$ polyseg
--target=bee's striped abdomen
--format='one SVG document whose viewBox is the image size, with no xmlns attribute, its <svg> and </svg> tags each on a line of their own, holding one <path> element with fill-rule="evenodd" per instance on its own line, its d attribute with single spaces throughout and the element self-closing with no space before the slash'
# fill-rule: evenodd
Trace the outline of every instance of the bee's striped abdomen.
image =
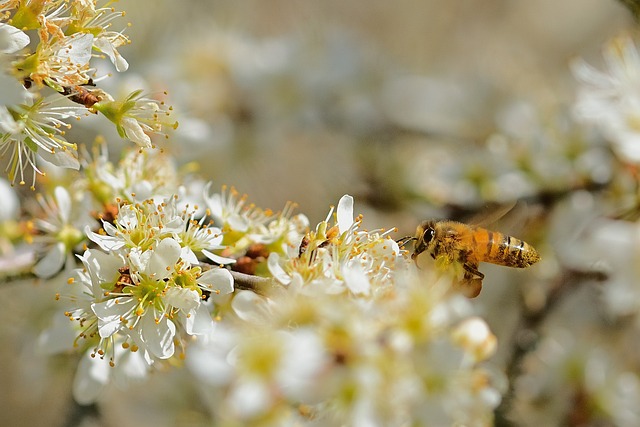
<svg viewBox="0 0 640 427">
<path fill-rule="evenodd" d="M 536 250 L 529 244 L 519 239 L 498 232 L 494 232 L 481 228 L 477 228 L 474 233 L 473 238 L 478 256 L 477 261 L 491 263 L 499 265 L 521 268 L 528 267 L 537 262 L 540 258 Z"/>
</svg>

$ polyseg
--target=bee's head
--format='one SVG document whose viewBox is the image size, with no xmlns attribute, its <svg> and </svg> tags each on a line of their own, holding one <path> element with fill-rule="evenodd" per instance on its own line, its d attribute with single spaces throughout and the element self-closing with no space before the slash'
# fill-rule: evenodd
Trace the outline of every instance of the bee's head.
<svg viewBox="0 0 640 427">
<path fill-rule="evenodd" d="M 426 220 L 419 224 L 416 230 L 414 252 L 411 257 L 414 259 L 423 252 L 429 249 L 430 244 L 433 239 L 435 234 L 434 221 L 430 220 Z"/>
</svg>

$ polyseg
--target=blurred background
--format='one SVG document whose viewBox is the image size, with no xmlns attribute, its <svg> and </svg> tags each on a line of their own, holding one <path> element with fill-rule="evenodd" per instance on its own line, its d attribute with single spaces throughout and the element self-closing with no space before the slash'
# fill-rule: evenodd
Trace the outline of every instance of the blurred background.
<svg viewBox="0 0 640 427">
<path fill-rule="evenodd" d="M 629 12 L 615 1 L 538 1 L 536 2 L 487 1 L 480 7 L 472 2 L 368 2 L 260 2 L 193 1 L 181 8 L 170 2 L 119 1 L 133 27 L 127 30 L 133 43 L 122 51 L 131 63 L 130 71 L 120 76 L 137 86 L 136 75 L 153 85 L 150 90 L 168 89 L 181 126 L 165 148 L 184 161 L 198 161 L 203 175 L 219 183 L 236 186 L 260 206 L 278 209 L 288 200 L 296 201 L 311 218 L 323 217 L 328 205 L 346 193 L 354 194 L 361 203 L 389 213 L 409 212 L 409 226 L 428 212 L 422 205 L 478 205 L 487 200 L 501 201 L 535 194 L 541 185 L 548 189 L 565 186 L 569 173 L 582 174 L 571 164 L 558 171 L 548 165 L 534 165 L 536 176 L 512 177 L 517 162 L 545 163 L 546 159 L 527 159 L 532 150 L 547 158 L 567 150 L 568 140 L 573 135 L 568 111 L 575 97 L 576 82 L 569 70 L 569 61 L 578 56 L 600 61 L 603 43 L 632 25 Z M 124 83 L 119 78 L 105 80 L 118 88 Z"/>
<path fill-rule="evenodd" d="M 599 314 L 601 277 L 591 273 L 593 255 L 583 239 L 595 216 L 624 208 L 635 190 L 633 177 L 616 159 L 601 134 L 575 121 L 572 112 L 578 84 L 569 67 L 578 56 L 602 69 L 602 49 L 611 38 L 635 31 L 632 16 L 621 3 L 611 0 L 466 1 L 407 0 L 395 1 L 215 1 L 121 0 L 117 7 L 126 11 L 132 45 L 120 49 L 131 65 L 128 72 L 103 82 L 112 92 L 145 85 L 150 92 L 167 90 L 180 126 L 167 142 L 157 142 L 187 169 L 196 171 L 216 186 L 233 185 L 258 206 L 278 210 L 293 200 L 315 225 L 343 194 L 352 194 L 368 228 L 398 228 L 397 238 L 412 234 L 420 220 L 432 217 L 467 218 L 490 208 L 519 201 L 515 210 L 493 228 L 519 236 L 540 249 L 544 260 L 526 272 L 485 265 L 485 291 L 473 302 L 499 338 L 499 349 L 493 363 L 509 373 L 515 390 L 511 392 L 509 418 L 515 425 L 623 425 L 610 408 L 633 412 L 623 420 L 640 421 L 634 410 L 639 360 L 634 359 L 636 331 L 625 336 L 611 314 Z M 67 357 L 49 358 L 37 352 L 38 327 L 45 327 L 53 302 L 40 297 L 39 283 L 12 283 L 0 288 L 3 302 L 0 358 L 0 426 L 75 426 L 69 390 L 76 362 Z M 178 396 L 158 385 L 166 406 L 188 408 L 168 421 L 142 404 L 141 387 L 103 405 L 100 418 L 82 417 L 83 426 L 119 426 L 206 425 L 186 385 Z M 113 144 L 112 156 L 127 143 L 96 121 L 84 120 L 73 130 L 81 140 L 102 132 Z M 593 396 L 592 383 L 601 392 L 613 381 L 612 395 L 628 397 L 587 406 Z M 581 422 L 581 404 L 604 414 Z M 587 365 L 595 368 L 603 383 L 584 380 Z M 170 381 L 159 373 L 151 382 Z"/>
</svg>

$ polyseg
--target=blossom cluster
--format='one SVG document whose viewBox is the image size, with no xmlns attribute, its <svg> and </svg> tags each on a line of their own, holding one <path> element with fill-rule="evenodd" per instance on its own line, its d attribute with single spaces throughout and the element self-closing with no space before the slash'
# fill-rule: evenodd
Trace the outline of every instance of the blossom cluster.
<svg viewBox="0 0 640 427">
<path fill-rule="evenodd" d="M 319 288 L 303 292 L 290 289 L 264 298 L 250 291 L 238 291 L 231 303 L 233 318 L 217 325 L 223 339 L 199 343 L 187 355 L 186 364 L 196 377 L 202 380 L 197 389 L 206 396 L 219 396 L 211 410 L 219 422 L 235 419 L 246 425 L 342 425 L 405 425 L 408 421 L 419 425 L 442 424 L 490 425 L 505 384 L 501 374 L 485 367 L 480 363 L 493 353 L 497 342 L 484 321 L 471 315 L 471 306 L 464 297 L 447 294 L 448 283 L 430 276 L 407 276 L 401 280 L 402 288 L 371 300 L 326 293 Z"/>
<path fill-rule="evenodd" d="M 233 281 L 228 270 L 216 267 L 204 268 L 200 265 L 197 254 L 209 256 L 218 262 L 223 259 L 209 252 L 220 249 L 221 230 L 193 219 L 193 212 L 178 209 L 174 198 L 156 205 L 152 199 L 135 205 L 122 204 L 114 223 L 103 222 L 103 233 L 87 232 L 88 236 L 99 248 L 86 250 L 79 258 L 85 268 L 76 272 L 68 281 L 74 292 L 67 296 L 69 308 L 65 311 L 66 317 L 77 322 L 79 331 L 75 345 L 89 349 L 91 358 L 106 359 L 110 365 L 126 370 L 131 369 L 131 364 L 149 366 L 158 360 L 169 359 L 176 351 L 176 345 L 183 349 L 185 337 L 193 335 L 207 335 L 213 328 L 213 321 L 205 304 L 212 294 L 226 294 L 233 291 Z M 79 373 L 75 395 L 79 401 L 85 402 L 98 395 L 100 388 L 95 387 L 96 378 L 95 367 L 87 366 L 88 372 Z M 126 349 L 135 354 L 123 358 L 121 349 Z M 116 363 L 120 357 L 126 360 L 123 364 Z"/>
<path fill-rule="evenodd" d="M 496 349 L 496 338 L 466 299 L 452 290 L 450 276 L 420 271 L 387 232 L 362 230 L 362 216 L 353 217 L 353 197 L 345 196 L 311 232 L 306 216 L 294 213 L 290 204 L 280 214 L 254 207 L 233 189 L 212 194 L 210 184 L 200 188 L 205 210 L 182 202 L 179 196 L 161 197 L 163 183 L 147 181 L 154 197 L 139 201 L 121 199 L 112 218 L 102 217 L 98 230 L 87 224 L 82 231 L 91 247 L 76 255 L 83 267 L 66 273 L 71 277 L 56 295 L 63 310 L 39 341 L 48 352 L 68 351 L 71 347 L 83 353 L 72 388 L 77 401 L 84 404 L 100 401 L 113 386 L 124 392 L 131 380 L 144 381 L 150 371 L 184 363 L 197 379 L 197 387 L 204 396 L 216 396 L 211 411 L 217 419 L 259 425 L 343 423 L 362 425 L 382 419 L 386 425 L 403 425 L 410 420 L 428 425 L 434 420 L 480 426 L 489 425 L 505 384 L 501 374 L 483 365 Z M 50 206 L 71 204 L 75 199 L 59 186 Z M 138 166 L 128 156 L 112 173 L 118 176 L 120 168 Z M 147 159 L 144 169 L 150 172 L 158 159 Z M 109 162 L 96 162 L 96 173 Z M 395 399 L 387 399 L 392 389 Z"/>
<path fill-rule="evenodd" d="M 576 60 L 573 64 L 573 72 L 581 84 L 574 110 L 577 118 L 582 122 L 596 126 L 610 142 L 617 155 L 624 161 L 636 164 L 640 161 L 639 137 L 640 133 L 638 110 L 640 99 L 637 90 L 640 79 L 637 72 L 640 68 L 640 57 L 636 45 L 629 36 L 622 36 L 611 41 L 608 47 L 604 51 L 604 57 L 607 70 L 603 72 L 588 64 L 583 60 Z"/>
<path fill-rule="evenodd" d="M 138 90 L 127 95 L 122 99 L 118 99 L 96 86 L 105 76 L 99 76 L 91 62 L 93 58 L 107 57 L 118 72 L 127 71 L 128 63 L 117 50 L 130 42 L 123 30 L 115 31 L 112 27 L 124 14 L 107 5 L 99 6 L 93 1 L 76 0 L 72 1 L 50 0 L 33 2 L 5 1 L 0 6 L 0 83 L 3 89 L 0 94 L 0 151 L 10 158 L 7 170 L 10 182 L 25 184 L 25 173 L 32 169 L 32 188 L 35 184 L 36 174 L 43 173 L 38 164 L 39 157 L 59 167 L 77 169 L 79 165 L 76 143 L 68 141 L 66 134 L 71 127 L 71 122 L 91 113 L 100 113 L 114 124 L 120 136 L 130 140 L 142 147 L 151 147 L 150 133 L 165 134 L 163 129 L 178 125 L 169 119 L 170 108 L 160 101 L 153 100 Z"/>
<path fill-rule="evenodd" d="M 200 381 L 198 389 L 214 403 L 211 410 L 217 422 L 239 421 L 245 425 L 405 425 L 409 422 L 419 425 L 443 424 L 490 425 L 504 387 L 503 375 L 481 364 L 496 350 L 496 339 L 482 319 L 473 315 L 473 310 L 467 299 L 452 291 L 450 278 L 419 271 L 397 244 L 384 233 L 360 230 L 361 218 L 353 219 L 353 198 L 345 195 L 338 204 L 336 216 L 332 219 L 333 211 L 302 239 L 297 252 L 288 254 L 271 253 L 268 258 L 269 270 L 279 285 L 265 296 L 246 290 L 237 292 L 231 301 L 229 312 L 217 325 L 224 338 L 198 342 L 186 358 L 187 366 Z"/>
<path fill-rule="evenodd" d="M 268 260 L 270 272 L 280 283 L 298 288 L 309 286 L 323 289 L 328 293 L 340 293 L 346 290 L 355 295 L 369 296 L 373 292 L 384 292 L 387 287 L 392 286 L 393 274 L 397 263 L 402 263 L 404 259 L 396 242 L 386 237 L 390 233 L 359 230 L 362 218 L 353 219 L 353 198 L 345 195 L 338 204 L 335 224 L 331 225 L 330 219 L 333 212 L 332 208 L 326 220 L 318 224 L 315 231 L 309 233 L 302 239 L 298 252 L 281 259 L 278 253 L 271 253 Z"/>
<path fill-rule="evenodd" d="M 200 214 L 197 203 L 202 197 L 194 198 L 190 190 L 183 185 L 177 184 L 185 178 L 178 172 L 175 162 L 168 156 L 156 151 L 128 151 L 116 165 L 109 160 L 107 145 L 103 143 L 94 148 L 93 157 L 85 151 L 81 161 L 84 171 L 82 178 L 71 181 L 63 175 L 57 179 L 50 180 L 46 186 L 51 194 L 37 194 L 38 205 L 30 205 L 26 206 L 32 216 L 25 227 L 27 231 L 26 238 L 31 243 L 34 251 L 47 255 L 40 258 L 34 268 L 34 273 L 40 278 L 50 278 L 57 274 L 64 265 L 68 272 L 75 266 L 74 254 L 79 253 L 89 242 L 89 237 L 85 232 L 85 228 L 97 229 L 99 217 L 107 222 L 113 221 L 119 210 L 119 204 L 131 204 L 142 203 L 146 200 L 154 200 L 159 203 L 178 195 L 178 207 L 186 209 L 190 206 Z M 192 184 L 194 190 L 203 186 L 195 179 Z"/>
<path fill-rule="evenodd" d="M 530 104 L 521 102 L 505 106 L 504 110 L 497 113 L 495 132 L 478 143 L 464 149 L 467 155 L 460 156 L 460 144 L 435 143 L 417 152 L 411 152 L 412 162 L 417 166 L 408 170 L 406 179 L 413 190 L 435 205 L 476 206 L 488 201 L 495 203 L 508 203 L 513 200 L 535 198 L 539 193 L 559 194 L 606 185 L 613 177 L 614 162 L 604 141 L 576 125 L 566 111 L 552 112 L 550 117 L 540 117 L 543 113 Z M 429 169 L 430 173 L 425 177 L 422 171 Z"/>
</svg>

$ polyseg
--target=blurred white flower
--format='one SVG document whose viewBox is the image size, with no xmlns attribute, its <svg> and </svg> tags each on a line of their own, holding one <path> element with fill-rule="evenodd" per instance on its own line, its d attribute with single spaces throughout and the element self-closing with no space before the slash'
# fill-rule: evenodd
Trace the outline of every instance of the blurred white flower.
<svg viewBox="0 0 640 427">
<path fill-rule="evenodd" d="M 46 254 L 34 267 L 33 271 L 38 277 L 49 278 L 60 272 L 63 266 L 69 273 L 75 266 L 75 260 L 74 251 L 79 249 L 85 241 L 84 229 L 95 222 L 89 215 L 85 199 L 72 197 L 66 188 L 59 186 L 54 189 L 54 197 L 47 197 L 39 194 L 37 198 L 43 212 L 33 220 L 33 224 L 38 234 L 32 237 L 34 243 L 40 245 L 39 250 Z"/>
<path fill-rule="evenodd" d="M 403 76 L 389 78 L 382 89 L 383 106 L 390 121 L 404 128 L 421 131 L 432 135 L 459 138 L 463 138 L 473 134 L 473 124 L 477 122 L 486 108 L 483 102 L 486 95 L 482 90 L 481 82 L 464 79 L 458 79 L 418 76 Z"/>
<path fill-rule="evenodd" d="M 214 224 L 219 224 L 224 232 L 222 243 L 228 247 L 220 254 L 226 257 L 231 256 L 237 260 L 232 269 L 247 274 L 268 274 L 267 261 L 271 254 L 285 254 L 289 256 L 297 256 L 301 240 L 308 227 L 308 218 L 302 214 L 293 214 L 297 204 L 288 202 L 280 212 L 275 213 L 270 210 L 259 209 L 253 204 L 248 204 L 246 195 L 241 195 L 233 188 L 222 187 L 221 193 L 210 193 L 211 182 L 204 187 L 204 199 L 208 214 L 212 217 Z M 228 263 L 229 259 L 212 257 L 211 253 L 207 251 L 202 252 L 214 262 Z"/>
<path fill-rule="evenodd" d="M 204 190 L 204 199 L 208 209 L 215 222 L 221 225 L 237 232 L 246 232 L 251 228 L 265 224 L 270 218 L 269 213 L 262 210 L 252 204 L 246 205 L 247 195 L 240 195 L 235 188 L 228 188 L 224 185 L 220 193 L 210 193 L 212 183 L 208 183 Z"/>
<path fill-rule="evenodd" d="M 201 381 L 200 387 L 206 395 L 216 396 L 211 411 L 224 419 L 233 419 L 248 425 L 268 418 L 278 425 L 286 419 L 297 425 L 316 420 L 333 425 L 404 425 L 408 423 L 446 425 L 460 424 L 486 426 L 491 424 L 494 409 L 500 402 L 504 384 L 502 375 L 480 366 L 496 350 L 496 339 L 482 319 L 471 316 L 469 301 L 452 291 L 448 278 L 439 278 L 432 272 L 419 272 L 408 257 L 400 256 L 397 244 L 378 232 L 365 232 L 360 229 L 362 218 L 353 216 L 353 199 L 346 195 L 321 223 L 304 238 L 298 253 L 289 258 L 273 251 L 269 256 L 269 269 L 274 278 L 289 287 L 275 288 L 266 297 L 243 289 L 234 295 L 230 307 L 234 316 L 222 315 L 217 326 L 226 332 L 221 344 L 213 338 L 197 342 L 187 365 Z"/>
<path fill-rule="evenodd" d="M 579 59 L 572 64 L 572 69 L 576 77 L 581 83 L 574 109 L 576 117 L 583 122 L 595 124 L 611 142 L 618 155 L 628 162 L 636 163 L 640 161 L 640 59 L 637 49 L 631 37 L 621 37 L 612 41 L 603 53 L 607 69 L 601 72 Z"/>
<path fill-rule="evenodd" d="M 457 326 L 452 334 L 453 340 L 467 350 L 473 357 L 474 362 L 484 360 L 494 354 L 497 348 L 497 338 L 491 332 L 488 326 L 484 320 L 478 317 L 470 317 Z"/>
<path fill-rule="evenodd" d="M 31 270 L 36 261 L 36 249 L 28 243 L 31 239 L 30 232 L 33 231 L 30 222 L 21 223 L 21 205 L 18 194 L 8 181 L 0 178 L 0 200 L 4 201 L 0 209 L 0 273 L 8 275 L 20 272 L 26 272 Z"/>
<path fill-rule="evenodd" d="M 640 381 L 633 365 L 628 363 L 630 359 L 624 354 L 624 344 L 612 343 L 596 330 L 570 330 L 557 326 L 547 333 L 534 352 L 528 355 L 523 364 L 524 374 L 515 381 L 515 399 L 510 416 L 519 425 L 527 426 L 548 425 L 565 425 L 577 420 L 585 424 L 601 423 L 629 427 L 637 425 L 640 419 L 638 404 L 640 400 Z M 583 306 L 574 306 L 577 311 L 583 310 Z"/>
<path fill-rule="evenodd" d="M 20 206 L 20 201 L 14 188 L 9 184 L 7 180 L 0 178 L 0 200 L 4 201 L 0 207 L 0 222 L 19 219 L 18 217 Z"/>
<path fill-rule="evenodd" d="M 177 195 L 176 205 L 181 209 L 195 211 L 194 215 L 201 217 L 205 216 L 202 194 L 203 181 L 195 176 L 186 176 L 179 172 L 175 159 L 160 150 L 149 150 L 127 149 L 117 164 L 112 163 L 109 159 L 108 144 L 103 141 L 94 147 L 91 153 L 86 150 L 81 150 L 81 161 L 83 168 L 86 172 L 79 182 L 79 186 L 89 191 L 95 200 L 97 209 L 101 210 L 102 214 L 108 216 L 114 214 L 108 210 L 117 209 L 116 202 L 119 198 L 120 202 L 139 203 L 151 198 L 159 205 L 167 199 Z"/>
<path fill-rule="evenodd" d="M 122 339 L 114 339 L 113 348 L 114 359 L 118 360 L 118 364 L 113 364 L 89 351 L 81 359 L 75 375 L 72 387 L 73 398 L 79 405 L 87 405 L 98 401 L 107 388 L 114 385 L 120 389 L 125 389 L 130 383 L 143 380 L 149 374 L 149 362 L 143 351 L 132 351 L 127 348 L 122 348 Z"/>
<path fill-rule="evenodd" d="M 585 234 L 578 243 L 582 249 L 578 255 L 577 266 L 588 271 L 598 271 L 604 273 L 607 277 L 601 288 L 602 296 L 607 311 L 616 317 L 633 316 L 638 326 L 640 326 L 640 283 L 636 279 L 640 274 L 640 224 L 619 220 L 609 220 L 601 219 L 591 222 Z"/>
</svg>

